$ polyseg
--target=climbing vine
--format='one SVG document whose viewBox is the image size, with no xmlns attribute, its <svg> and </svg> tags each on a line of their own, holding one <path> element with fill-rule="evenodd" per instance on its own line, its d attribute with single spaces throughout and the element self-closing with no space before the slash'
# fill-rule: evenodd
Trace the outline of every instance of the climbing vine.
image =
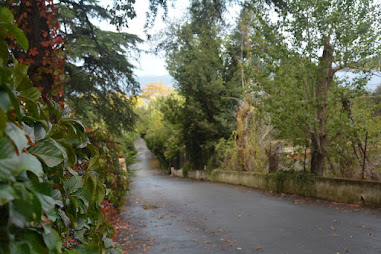
<svg viewBox="0 0 381 254">
<path fill-rule="evenodd" d="M 26 52 L 31 52 L 26 35 L 13 23 L 14 17 L 8 8 L 0 8 L 0 217 L 0 253 L 121 253 L 112 240 L 113 230 L 106 220 L 104 200 L 109 198 L 110 191 L 105 184 L 105 172 L 100 169 L 100 155 L 97 147 L 90 143 L 83 124 L 69 115 L 69 109 L 60 103 L 46 98 L 42 100 L 40 90 L 34 86 L 28 75 L 28 67 L 14 58 L 10 60 L 7 42 L 10 36 Z"/>
<path fill-rule="evenodd" d="M 29 65 L 28 74 L 31 79 L 40 90 L 43 99 L 46 100 L 52 99 L 61 103 L 62 108 L 64 106 L 63 101 L 64 85 L 64 70 L 65 60 L 63 48 L 64 46 L 63 39 L 59 32 L 60 26 L 57 14 L 58 11 L 52 0 L 13 0 L 8 4 L 15 16 L 15 22 L 25 33 L 28 39 L 30 46 L 28 51 L 24 52 L 18 49 L 15 40 L 10 46 L 14 53 L 20 63 Z"/>
</svg>

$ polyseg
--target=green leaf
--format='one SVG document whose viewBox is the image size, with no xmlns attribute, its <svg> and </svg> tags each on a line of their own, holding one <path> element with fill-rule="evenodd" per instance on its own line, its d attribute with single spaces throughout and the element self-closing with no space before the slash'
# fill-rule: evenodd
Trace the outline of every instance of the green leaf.
<svg viewBox="0 0 381 254">
<path fill-rule="evenodd" d="M 0 66 L 4 65 L 8 62 L 9 54 L 8 49 L 8 45 L 4 42 L 6 41 L 0 40 Z"/>
<path fill-rule="evenodd" d="M 5 41 L 0 40 L 0 66 L 3 65 L 4 65 L 8 62 L 9 54 L 8 47 L 6 43 L 5 42 Z"/>
<path fill-rule="evenodd" d="M 59 144 L 64 148 L 67 155 L 68 162 L 67 162 L 69 167 L 73 167 L 77 161 L 77 156 L 73 147 L 69 144 L 63 141 L 58 141 Z"/>
<path fill-rule="evenodd" d="M 77 176 L 73 176 L 69 181 L 64 182 L 63 187 L 64 185 L 65 192 L 69 193 L 73 193 L 79 189 L 83 186 L 83 181 L 82 177 Z"/>
<path fill-rule="evenodd" d="M 61 250 L 62 246 L 62 244 L 59 236 L 57 232 L 53 229 L 51 229 L 51 232 L 46 234 L 43 234 L 43 239 L 46 245 L 50 251 L 55 251 L 59 252 Z"/>
<path fill-rule="evenodd" d="M 17 171 L 17 166 L 19 162 L 19 160 L 14 149 L 14 147 L 11 141 L 7 138 L 3 137 L 4 138 L 0 138 L 0 180 L 4 181 L 15 180 L 13 176 L 15 175 L 14 172 Z"/>
<path fill-rule="evenodd" d="M 42 238 L 40 234 L 38 232 L 30 231 L 28 232 L 26 232 L 21 235 L 20 234 L 20 239 L 23 239 L 28 245 L 30 249 L 32 254 L 43 254 L 48 253 L 47 249 L 44 247 L 44 243 Z"/>
<path fill-rule="evenodd" d="M 18 172 L 20 173 L 24 171 L 29 171 L 35 174 L 36 176 L 41 177 L 42 177 L 44 173 L 43 170 L 41 163 L 36 157 L 30 154 L 28 154 L 22 153 L 19 157 L 20 161 L 17 167 Z"/>
<path fill-rule="evenodd" d="M 32 191 L 37 197 L 40 202 L 43 209 L 46 212 L 54 208 L 56 203 L 54 199 L 52 197 L 53 193 L 52 190 L 52 184 L 47 182 L 43 182 L 41 183 L 29 181 L 25 183 L 28 189 Z"/>
<path fill-rule="evenodd" d="M 64 223 L 66 227 L 69 227 L 71 223 L 70 219 L 62 209 L 59 209 L 58 211 L 59 215 Z"/>
<path fill-rule="evenodd" d="M 112 239 L 108 238 L 103 238 L 103 241 L 106 249 L 112 247 L 116 246 L 115 245 L 115 244 Z"/>
<path fill-rule="evenodd" d="M 15 200 L 13 199 L 17 198 L 17 195 L 14 189 L 10 185 L 6 184 L 0 184 L 0 206 L 2 206 L 10 201 Z"/>
<path fill-rule="evenodd" d="M 13 158 L 16 154 L 16 152 L 12 143 L 9 139 L 5 137 L 1 137 L 0 140 L 0 160 L 3 159 L 9 158 Z"/>
<path fill-rule="evenodd" d="M 16 112 L 17 117 L 20 121 L 21 119 L 21 115 L 20 111 L 19 102 L 14 93 L 9 86 L 5 85 L 2 85 L 0 88 L 1 89 L 5 91 L 8 95 L 10 99 L 11 103 L 13 107 Z"/>
<path fill-rule="evenodd" d="M 10 97 L 9 99 L 8 93 L 7 93 L 4 91 L 0 90 L 0 107 L 4 112 L 8 112 L 9 108 L 11 104 Z"/>
<path fill-rule="evenodd" d="M 41 164 L 37 158 L 30 154 L 23 153 L 19 156 L 16 155 L 13 144 L 5 137 L 0 139 L 0 180 L 5 181 L 14 180 L 14 177 L 19 175 L 22 171 L 29 171 L 35 174 L 40 177 L 44 174 Z"/>
<path fill-rule="evenodd" d="M 58 211 L 55 209 L 53 209 L 47 212 L 45 212 L 45 213 L 50 221 L 52 222 L 56 222 L 56 221 L 59 217 Z"/>
<path fill-rule="evenodd" d="M 0 26 L 2 26 L 6 28 L 15 38 L 17 41 L 25 51 L 27 51 L 29 47 L 29 43 L 26 36 L 25 35 L 17 26 L 11 23 L 0 21 Z"/>
<path fill-rule="evenodd" d="M 6 134 L 9 136 L 16 146 L 20 154 L 23 149 L 28 143 L 28 141 L 26 137 L 25 138 L 25 133 L 16 125 L 12 123 L 8 122 L 7 126 L 6 127 Z"/>
<path fill-rule="evenodd" d="M 64 252 L 64 254 L 81 254 L 79 252 L 72 250 L 66 249 Z"/>
<path fill-rule="evenodd" d="M 92 242 L 86 245 L 80 245 L 73 249 L 74 250 L 82 254 L 88 254 L 101 253 L 101 248 L 95 243 Z"/>
<path fill-rule="evenodd" d="M 57 205 L 62 208 L 63 206 L 62 194 L 59 190 L 55 189 L 53 191 L 52 197 L 55 201 L 56 205 Z"/>
<path fill-rule="evenodd" d="M 19 97 L 28 99 L 32 101 L 36 101 L 40 98 L 41 94 L 38 88 L 34 87 L 32 87 L 22 91 L 22 92 L 19 96 Z"/>
<path fill-rule="evenodd" d="M 90 145 L 85 146 L 90 150 L 91 154 L 91 159 L 89 161 L 89 167 L 88 165 L 89 170 L 94 170 L 98 168 L 99 166 L 99 160 L 100 156 L 98 148 L 95 146 L 90 144 Z"/>
<path fill-rule="evenodd" d="M 7 122 L 7 118 L 4 111 L 2 111 L 4 110 L 0 108 L 0 133 L 4 132 L 6 127 Z M 1 101 L 1 97 L 0 99 Z"/>
<path fill-rule="evenodd" d="M 82 122 L 76 119 L 70 118 L 62 118 L 60 122 L 65 123 L 65 124 L 70 123 L 72 125 L 73 125 L 77 132 L 84 133 L 85 131 L 85 127 L 82 123 Z"/>
<path fill-rule="evenodd" d="M 49 167 L 54 167 L 58 165 L 63 162 L 66 156 L 66 155 L 62 147 L 54 140 L 50 138 L 45 138 L 47 139 L 41 140 L 42 141 L 36 143 L 35 147 L 30 147 L 28 151 L 40 159 L 44 163 Z"/>
<path fill-rule="evenodd" d="M 76 235 L 81 242 L 85 244 L 87 244 L 88 240 L 84 234 L 86 233 L 87 229 L 89 229 L 89 226 L 86 225 L 86 228 L 83 228 L 79 230 L 76 230 Z"/>
<path fill-rule="evenodd" d="M 14 19 L 14 17 L 12 13 L 8 8 L 0 7 L 0 21 L 10 23 L 12 23 Z"/>
<path fill-rule="evenodd" d="M 97 203 L 99 204 L 104 200 L 106 193 L 106 189 L 103 184 L 99 181 L 98 180 L 97 193 Z"/>
<path fill-rule="evenodd" d="M 25 104 L 25 109 L 26 109 L 28 113 L 28 117 L 35 118 L 32 120 L 39 120 L 39 124 L 40 122 L 42 125 L 41 120 L 42 122 L 46 119 L 44 119 L 44 115 L 41 114 L 40 105 L 41 103 L 37 101 L 38 102 L 34 102 L 32 101 L 27 99 L 23 99 L 23 101 Z"/>
<path fill-rule="evenodd" d="M 96 193 L 98 180 L 96 176 L 91 172 L 89 172 L 89 173 L 85 175 L 84 180 L 86 184 L 86 187 L 93 195 L 91 195 L 91 201 L 97 200 L 97 195 L 94 195 Z"/>
<path fill-rule="evenodd" d="M 35 140 L 36 142 L 41 140 L 45 138 L 47 134 L 47 133 L 45 129 L 41 123 L 36 123 L 35 127 L 34 125 L 34 130 Z"/>
<path fill-rule="evenodd" d="M 30 254 L 31 252 L 27 243 L 24 242 L 26 241 L 22 241 L 14 242 L 16 241 L 11 241 L 9 245 L 10 245 L 10 253 L 21 253 Z"/>
<path fill-rule="evenodd" d="M 32 82 L 27 74 L 28 66 L 23 64 L 22 64 L 15 59 L 14 60 L 14 66 L 13 70 L 14 78 L 14 84 L 17 91 L 22 91 L 29 88 L 33 87 L 33 83 Z"/>
<path fill-rule="evenodd" d="M 11 222 L 17 226 L 22 228 L 29 225 L 31 221 L 36 221 L 36 222 L 40 221 L 41 217 L 41 205 L 39 201 L 36 196 L 30 193 L 26 193 L 26 198 L 20 199 L 16 199 L 9 203 L 10 214 L 9 218 Z"/>
<path fill-rule="evenodd" d="M 75 207 L 80 209 L 80 213 L 84 215 L 87 211 L 89 206 L 90 199 L 91 201 L 91 196 L 87 189 L 83 188 L 81 189 L 80 189 L 74 193 L 71 194 L 70 199 L 75 206 Z"/>
</svg>

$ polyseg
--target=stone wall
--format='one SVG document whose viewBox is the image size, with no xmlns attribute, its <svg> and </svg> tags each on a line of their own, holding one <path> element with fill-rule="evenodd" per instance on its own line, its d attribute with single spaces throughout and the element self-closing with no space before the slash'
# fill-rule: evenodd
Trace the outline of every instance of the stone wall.
<svg viewBox="0 0 381 254">
<path fill-rule="evenodd" d="M 313 181 L 309 183 L 301 183 L 291 179 L 288 179 L 281 183 L 281 188 L 273 175 L 256 173 L 232 171 L 214 171 L 211 175 L 207 175 L 205 171 L 188 171 L 188 177 L 192 179 L 203 180 L 213 180 L 211 181 L 240 185 L 271 191 L 292 194 L 338 202 L 365 205 L 377 207 L 381 207 L 381 182 L 368 181 L 364 180 L 358 180 L 331 178 L 319 177 L 315 177 Z M 172 169 L 172 175 L 174 176 L 183 177 L 183 171 Z"/>
</svg>

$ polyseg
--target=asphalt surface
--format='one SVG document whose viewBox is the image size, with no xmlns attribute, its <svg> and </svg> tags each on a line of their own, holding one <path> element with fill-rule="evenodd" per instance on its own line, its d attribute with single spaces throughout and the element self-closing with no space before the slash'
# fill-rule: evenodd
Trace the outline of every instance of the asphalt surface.
<svg viewBox="0 0 381 254">
<path fill-rule="evenodd" d="M 381 213 L 379 209 L 362 208 L 353 206 L 340 205 L 324 201 L 306 199 L 299 197 L 274 194 L 249 188 L 219 183 L 196 181 L 169 176 L 158 169 L 158 164 L 153 155 L 147 148 L 143 139 L 138 139 L 135 143 L 138 153 L 139 161 L 132 166 L 137 170 L 137 175 L 132 181 L 129 203 L 123 213 L 123 217 L 134 230 L 126 233 L 129 240 L 138 244 L 127 253 L 182 253 L 186 254 L 219 253 L 267 253 L 272 254 L 319 253 L 360 253 L 381 253 Z"/>
</svg>

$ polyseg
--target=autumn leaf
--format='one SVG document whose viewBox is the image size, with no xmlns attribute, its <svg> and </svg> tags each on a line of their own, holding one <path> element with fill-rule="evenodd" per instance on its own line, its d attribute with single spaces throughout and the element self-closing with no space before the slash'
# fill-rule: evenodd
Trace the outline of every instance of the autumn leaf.
<svg viewBox="0 0 381 254">
<path fill-rule="evenodd" d="M 39 53 L 36 47 L 32 48 L 29 50 L 29 55 L 34 56 L 38 55 Z"/>
</svg>

